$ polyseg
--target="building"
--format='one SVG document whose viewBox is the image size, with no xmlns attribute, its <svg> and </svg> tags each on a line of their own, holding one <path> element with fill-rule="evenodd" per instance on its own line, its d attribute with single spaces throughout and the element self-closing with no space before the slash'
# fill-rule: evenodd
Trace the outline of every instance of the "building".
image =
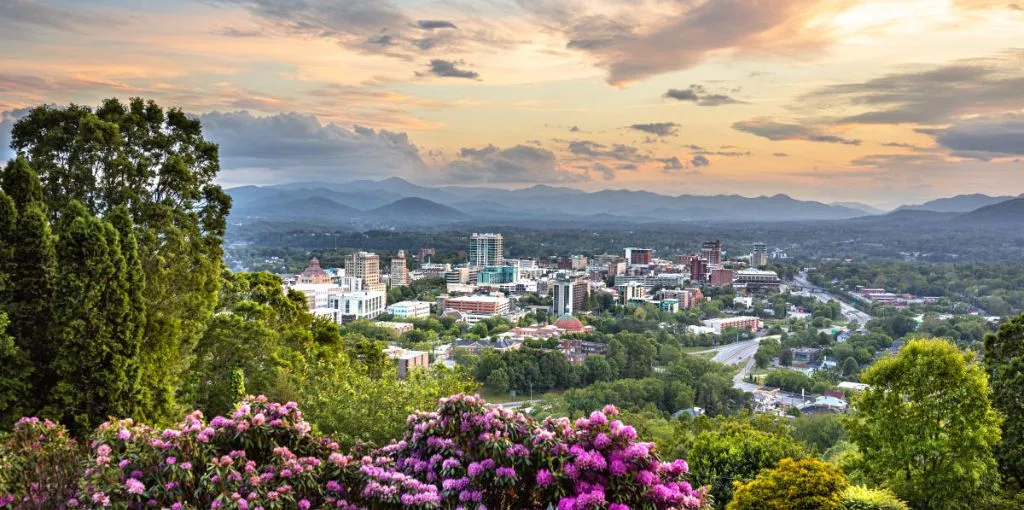
<svg viewBox="0 0 1024 510">
<path fill-rule="evenodd" d="M 552 285 L 553 291 L 553 298 L 552 313 L 557 315 L 574 314 L 582 310 L 589 295 L 589 284 L 586 279 L 566 275 L 562 274 L 555 278 Z"/>
<path fill-rule="evenodd" d="M 710 319 L 703 321 L 704 326 L 711 328 L 716 335 L 721 335 L 724 330 L 729 329 L 744 329 L 754 332 L 759 331 L 762 327 L 761 319 L 757 317 L 747 316 L 739 316 L 735 317 Z"/>
<path fill-rule="evenodd" d="M 345 256 L 346 276 L 360 278 L 363 283 L 363 290 L 377 292 L 382 292 L 386 290 L 385 284 L 381 283 L 380 274 L 380 260 L 377 254 L 359 251 Z"/>
<path fill-rule="evenodd" d="M 582 271 L 588 267 L 588 257 L 581 255 L 575 255 L 571 256 L 559 256 L 557 265 L 560 270 Z"/>
<path fill-rule="evenodd" d="M 488 317 L 498 315 L 500 316 L 509 315 L 511 310 L 510 300 L 504 297 L 492 296 L 471 295 L 467 296 L 454 297 L 442 296 L 438 298 L 439 302 L 439 308 L 443 310 L 454 310 L 465 313 L 471 316 Z"/>
<path fill-rule="evenodd" d="M 671 313 L 675 313 L 679 311 L 679 301 L 674 299 L 663 299 L 659 304 L 659 309 L 666 312 Z"/>
<path fill-rule="evenodd" d="M 412 323 L 400 322 L 395 322 L 379 321 L 374 323 L 375 327 L 385 328 L 393 330 L 400 334 L 408 332 L 413 331 L 415 327 Z"/>
<path fill-rule="evenodd" d="M 469 265 L 473 267 L 496 266 L 500 266 L 504 265 L 503 247 L 503 237 L 501 234 L 487 233 L 481 234 L 475 233 L 470 236 L 469 257 Z"/>
<path fill-rule="evenodd" d="M 733 283 L 733 271 L 729 269 L 712 269 L 710 276 L 710 284 L 713 286 L 731 286 Z"/>
<path fill-rule="evenodd" d="M 431 257 L 436 256 L 436 252 L 435 248 L 429 247 L 419 248 L 418 257 L 418 261 L 423 261 L 427 260 Z"/>
<path fill-rule="evenodd" d="M 616 285 L 616 290 L 621 298 L 623 305 L 635 300 L 642 300 L 646 295 L 646 287 L 639 282 L 628 282 L 620 285 Z"/>
<path fill-rule="evenodd" d="M 768 255 L 766 243 L 755 243 L 750 258 L 750 268 L 761 268 L 768 264 Z"/>
<path fill-rule="evenodd" d="M 781 285 L 781 280 L 776 272 L 756 269 L 743 269 L 735 272 L 733 276 L 733 286 L 738 289 L 743 289 L 749 292 L 756 292 L 761 291 L 775 293 L 780 291 Z"/>
<path fill-rule="evenodd" d="M 519 280 L 519 268 L 509 265 L 501 266 L 487 266 L 481 269 L 477 274 L 477 285 L 493 285 L 514 283 Z"/>
<path fill-rule="evenodd" d="M 721 243 L 718 239 L 714 241 L 707 241 L 702 244 L 702 250 L 701 254 L 703 259 L 707 261 L 709 267 L 714 268 L 722 266 L 722 252 Z"/>
<path fill-rule="evenodd" d="M 653 249 L 637 248 L 631 248 L 625 248 L 625 262 L 629 267 L 642 266 L 646 266 L 650 265 L 653 259 Z"/>
<path fill-rule="evenodd" d="M 389 283 L 391 287 L 401 287 L 409 285 L 409 274 L 406 257 L 404 250 L 399 250 L 396 256 L 391 259 L 390 270 L 390 276 Z"/>
<path fill-rule="evenodd" d="M 445 274 L 446 283 L 450 285 L 461 284 L 474 284 L 477 279 L 477 268 L 473 267 L 462 267 L 458 268 L 454 268 Z"/>
<path fill-rule="evenodd" d="M 709 264 L 707 260 L 701 256 L 691 256 L 689 263 L 690 275 L 690 280 L 693 282 L 703 283 L 708 281 L 710 275 L 709 272 Z"/>
<path fill-rule="evenodd" d="M 321 267 L 318 259 L 314 257 L 310 261 L 309 266 L 297 277 L 296 284 L 332 284 L 333 282 L 331 276 L 325 271 Z"/>
<path fill-rule="evenodd" d="M 353 321 L 363 319 L 373 319 L 385 312 L 386 294 L 382 291 L 340 291 L 330 293 L 327 308 L 324 312 L 318 314 L 331 316 L 336 324 L 346 324 Z"/>
<path fill-rule="evenodd" d="M 430 303 L 421 301 L 403 301 L 392 304 L 386 308 L 387 312 L 397 318 L 408 319 L 416 319 L 425 318 L 430 316 Z"/>
<path fill-rule="evenodd" d="M 658 298 L 662 300 L 670 299 L 677 301 L 681 309 L 692 309 L 697 307 L 705 300 L 701 289 L 697 288 L 688 288 L 686 289 L 664 289 L 658 292 Z"/>
<path fill-rule="evenodd" d="M 406 379 L 409 373 L 413 370 L 423 368 L 429 366 L 429 353 L 424 351 L 416 351 L 403 349 L 399 347 L 391 346 L 384 351 L 395 364 L 397 369 L 397 375 L 399 379 Z"/>
</svg>

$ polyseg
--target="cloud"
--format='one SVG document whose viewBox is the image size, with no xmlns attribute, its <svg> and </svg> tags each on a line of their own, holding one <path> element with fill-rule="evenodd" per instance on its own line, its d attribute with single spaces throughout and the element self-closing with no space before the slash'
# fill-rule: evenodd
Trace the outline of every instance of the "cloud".
<svg viewBox="0 0 1024 510">
<path fill-rule="evenodd" d="M 662 96 L 664 97 L 684 101 L 698 102 L 699 98 L 698 94 L 693 90 L 691 85 L 691 88 L 685 89 L 670 89 Z"/>
<path fill-rule="evenodd" d="M 633 124 L 627 127 L 632 129 L 655 135 L 660 137 L 665 136 L 672 136 L 676 135 L 679 124 L 672 122 L 661 122 L 659 123 Z"/>
<path fill-rule="evenodd" d="M 450 162 L 441 169 L 445 180 L 500 183 L 578 182 L 588 180 L 588 175 L 566 171 L 559 166 L 554 153 L 546 149 L 524 145 L 518 145 L 504 149 L 491 145 L 479 149 L 463 148 L 460 152 L 461 159 Z"/>
<path fill-rule="evenodd" d="M 31 25 L 38 27 L 76 32 L 86 26 L 102 24 L 110 29 L 111 24 L 120 25 L 115 18 L 97 15 L 74 9 L 65 9 L 31 0 L 2 0 L 0 4 L 0 28 L 12 31 L 18 30 L 19 25 Z M 21 31 L 26 29 L 22 26 Z"/>
<path fill-rule="evenodd" d="M 694 167 L 704 167 L 710 165 L 709 159 L 702 155 L 697 155 L 692 158 L 690 163 Z"/>
<path fill-rule="evenodd" d="M 588 54 L 598 66 L 607 71 L 607 82 L 620 87 L 655 75 L 691 68 L 701 63 L 711 54 L 817 49 L 831 42 L 828 26 L 812 23 L 815 19 L 840 12 L 852 4 L 854 0 L 778 0 L 770 2 L 755 0 L 713 0 L 609 4 L 594 2 L 565 4 L 564 0 L 518 0 L 522 5 L 543 21 L 544 25 L 559 30 L 568 41 L 567 47 Z"/>
<path fill-rule="evenodd" d="M 417 20 L 417 26 L 422 29 L 426 30 L 445 29 L 457 29 L 457 26 L 453 23 L 449 21 L 441 20 Z"/>
<path fill-rule="evenodd" d="M 863 82 L 847 83 L 823 87 L 799 98 L 800 105 L 805 109 L 819 111 L 825 106 L 842 112 L 836 123 L 893 124 L 942 124 L 961 116 L 1024 109 L 1024 50 L 1013 50 L 988 58 L 961 60 L 945 65 L 920 70 L 892 73 Z M 846 113 L 848 109 L 862 110 L 857 113 Z"/>
<path fill-rule="evenodd" d="M 860 157 L 851 161 L 851 165 L 860 166 L 883 167 L 905 167 L 911 165 L 925 165 L 945 162 L 945 159 L 937 155 L 903 154 L 873 154 Z"/>
<path fill-rule="evenodd" d="M 744 101 L 737 100 L 725 94 L 707 94 L 705 87 L 697 84 L 692 84 L 686 89 L 669 89 L 662 97 L 684 101 L 692 102 L 700 106 L 717 106 L 733 104 L 745 104 Z"/>
<path fill-rule="evenodd" d="M 12 130 L 16 122 L 30 113 L 31 108 L 21 108 L 8 111 L 0 112 L 0 165 L 5 165 L 8 160 L 14 157 L 14 152 L 11 148 L 12 136 Z"/>
<path fill-rule="evenodd" d="M 597 162 L 592 166 L 592 170 L 593 170 L 601 174 L 602 178 L 607 181 L 615 178 L 616 174 L 616 169 L 602 163 Z"/>
<path fill-rule="evenodd" d="M 219 35 L 236 38 L 249 38 L 260 37 L 265 35 L 262 31 L 253 29 L 252 30 L 240 29 L 236 27 L 227 26 L 220 29 L 215 32 Z"/>
<path fill-rule="evenodd" d="M 663 170 L 668 171 L 673 170 L 684 169 L 685 166 L 678 157 L 674 156 L 668 158 L 659 158 L 658 161 L 663 163 Z"/>
<path fill-rule="evenodd" d="M 440 77 L 448 77 L 479 80 L 479 73 L 473 71 L 457 68 L 465 63 L 461 61 L 452 61 L 440 59 L 431 59 L 427 73 Z"/>
<path fill-rule="evenodd" d="M 334 124 L 321 124 L 315 117 L 293 113 L 257 117 L 245 111 L 223 113 L 215 112 L 198 116 L 202 124 L 205 138 L 219 144 L 223 180 L 242 182 L 248 178 L 251 170 L 259 170 L 253 175 L 263 175 L 270 182 L 313 180 L 337 180 L 384 175 L 408 175 L 422 172 L 425 168 L 417 146 L 411 142 L 406 134 L 357 126 L 350 130 Z"/>
<path fill-rule="evenodd" d="M 605 158 L 619 161 L 632 162 L 642 162 L 649 161 L 650 157 L 640 152 L 639 148 L 623 144 L 614 144 L 610 147 L 600 143 L 586 140 L 568 141 L 567 150 L 574 155 L 596 158 Z"/>
<path fill-rule="evenodd" d="M 953 155 L 978 159 L 1024 155 L 1024 113 L 1008 114 L 974 118 L 957 121 L 945 128 L 919 128 L 918 132 L 932 136 L 939 145 L 954 152 Z"/>
<path fill-rule="evenodd" d="M 776 152 L 772 154 L 774 157 L 787 157 L 790 156 L 786 153 L 778 152 Z"/>
<path fill-rule="evenodd" d="M 702 151 L 704 150 L 695 152 L 695 154 L 702 155 L 706 155 L 726 157 L 740 157 L 751 156 L 753 153 L 749 151 Z"/>
<path fill-rule="evenodd" d="M 568 130 L 571 132 L 578 132 L 581 130 L 578 128 L 579 127 L 574 125 Z"/>
<path fill-rule="evenodd" d="M 858 139 L 851 139 L 820 132 L 815 128 L 798 124 L 777 122 L 768 117 L 761 117 L 745 121 L 739 121 L 732 124 L 733 129 L 751 134 L 774 141 L 795 140 L 801 140 L 814 142 L 833 143 L 848 145 L 859 145 L 863 142 Z"/>
</svg>

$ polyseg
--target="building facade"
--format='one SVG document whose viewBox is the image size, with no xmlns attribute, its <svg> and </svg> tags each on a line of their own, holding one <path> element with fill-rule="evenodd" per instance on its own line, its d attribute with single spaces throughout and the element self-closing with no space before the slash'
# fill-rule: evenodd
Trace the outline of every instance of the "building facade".
<svg viewBox="0 0 1024 510">
<path fill-rule="evenodd" d="M 731 286 L 733 283 L 733 271 L 729 269 L 711 269 L 710 284 L 713 286 Z"/>
<path fill-rule="evenodd" d="M 385 285 L 381 283 L 380 272 L 380 260 L 377 254 L 361 251 L 346 255 L 345 259 L 346 269 L 346 276 L 360 278 L 364 284 L 362 290 L 374 292 L 382 292 L 386 290 Z"/>
<path fill-rule="evenodd" d="M 776 272 L 754 269 L 737 270 L 734 275 L 733 282 L 735 287 L 750 292 L 767 292 L 772 293 L 779 292 L 781 287 L 781 280 Z"/>
<path fill-rule="evenodd" d="M 439 298 L 439 308 L 443 310 L 454 310 L 471 315 L 483 316 L 508 315 L 511 309 L 510 300 L 504 297 L 475 295 L 471 296 L 450 297 L 444 296 Z"/>
<path fill-rule="evenodd" d="M 396 256 L 391 259 L 389 283 L 391 287 L 401 287 L 409 285 L 409 273 L 407 263 L 406 255 L 404 250 L 399 250 Z"/>
<path fill-rule="evenodd" d="M 373 319 L 385 312 L 386 294 L 381 291 L 349 291 L 347 292 L 333 292 L 329 295 L 326 315 L 330 315 L 336 324 L 345 324 L 362 319 Z"/>
<path fill-rule="evenodd" d="M 514 283 L 519 280 L 519 268 L 509 265 L 502 266 L 486 266 L 477 273 L 477 281 L 478 285 L 493 285 Z"/>
<path fill-rule="evenodd" d="M 748 330 L 754 332 L 759 331 L 762 327 L 761 319 L 757 317 L 747 316 L 740 316 L 736 317 L 709 319 L 702 322 L 705 326 L 711 328 L 716 335 L 721 335 L 724 330 L 731 329 Z"/>
<path fill-rule="evenodd" d="M 701 283 L 708 281 L 709 277 L 709 264 L 707 260 L 701 256 L 695 256 L 690 257 L 689 265 L 690 273 L 690 281 Z"/>
<path fill-rule="evenodd" d="M 651 264 L 653 260 L 653 250 L 644 248 L 631 248 L 625 248 L 625 261 L 629 267 L 642 266 L 647 266 Z"/>
<path fill-rule="evenodd" d="M 589 283 L 586 279 L 564 275 L 559 275 L 552 283 L 553 296 L 552 313 L 559 316 L 567 314 L 571 315 L 582 310 L 589 295 Z"/>
<path fill-rule="evenodd" d="M 503 246 L 503 238 L 502 234 L 488 233 L 481 234 L 475 233 L 470 236 L 469 257 L 469 265 L 474 267 L 495 266 L 499 266 L 504 265 Z"/>
<path fill-rule="evenodd" d="M 384 351 L 395 364 L 397 371 L 397 375 L 399 379 L 406 379 L 412 370 L 425 368 L 429 366 L 429 353 L 425 351 L 416 351 L 403 349 L 399 347 L 391 346 Z"/>
<path fill-rule="evenodd" d="M 425 318 L 430 316 L 430 303 L 421 301 L 402 301 L 390 305 L 386 308 L 387 312 L 397 318 L 408 319 L 418 319 Z"/>
<path fill-rule="evenodd" d="M 750 268 L 761 268 L 768 264 L 768 256 L 767 245 L 764 243 L 755 243 L 750 258 Z"/>
<path fill-rule="evenodd" d="M 718 239 L 714 241 L 707 241 L 702 244 L 702 250 L 701 255 L 711 268 L 721 267 L 722 261 L 722 250 L 721 243 Z"/>
</svg>

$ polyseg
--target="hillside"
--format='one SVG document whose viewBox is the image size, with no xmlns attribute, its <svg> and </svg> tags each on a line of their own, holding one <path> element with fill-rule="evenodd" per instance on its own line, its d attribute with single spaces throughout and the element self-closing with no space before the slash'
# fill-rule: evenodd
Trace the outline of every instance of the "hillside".
<svg viewBox="0 0 1024 510">
<path fill-rule="evenodd" d="M 368 220 L 400 220 L 410 222 L 451 221 L 469 218 L 466 214 L 456 209 L 426 199 L 415 197 L 408 197 L 365 212 L 362 216 Z"/>
<path fill-rule="evenodd" d="M 964 194 L 951 197 L 932 200 L 921 204 L 901 206 L 898 210 L 919 210 L 939 212 L 945 212 L 964 213 L 973 211 L 982 207 L 995 204 L 1009 200 L 1016 197 L 1008 196 L 991 196 L 983 194 Z"/>
<path fill-rule="evenodd" d="M 954 219 L 957 224 L 965 225 L 1020 228 L 1024 227 L 1024 198 L 1015 198 L 991 205 L 986 206 L 959 216 Z"/>
</svg>

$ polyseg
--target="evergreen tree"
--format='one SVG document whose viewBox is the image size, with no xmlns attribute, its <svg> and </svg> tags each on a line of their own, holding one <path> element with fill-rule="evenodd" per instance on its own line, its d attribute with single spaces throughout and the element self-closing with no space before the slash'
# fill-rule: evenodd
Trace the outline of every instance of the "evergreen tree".
<svg viewBox="0 0 1024 510">
<path fill-rule="evenodd" d="M 2 177 L 4 191 L 9 197 L 0 201 L 4 218 L 0 223 L 0 253 L 2 260 L 0 294 L 0 311 L 5 312 L 9 321 L 6 332 L 13 340 L 14 346 L 11 350 L 23 364 L 13 364 L 10 371 L 14 380 L 26 381 L 34 390 L 22 395 L 21 410 L 36 410 L 52 379 L 47 369 L 52 358 L 54 347 L 50 330 L 53 323 L 51 317 L 56 269 L 56 256 L 45 205 L 41 201 L 42 196 L 36 176 L 22 158 L 7 164 Z M 8 422 L 18 416 L 0 416 L 0 422 Z"/>
<path fill-rule="evenodd" d="M 995 450 L 1000 469 L 1008 486 L 1011 491 L 1024 491 L 1024 401 L 1022 397 L 1024 393 L 1024 314 L 1015 318 L 1000 325 L 998 333 L 988 335 L 985 339 L 985 367 L 991 379 L 992 397 L 993 406 L 1004 416 L 1001 441 Z"/>
<path fill-rule="evenodd" d="M 132 307 L 129 301 L 125 259 L 121 253 L 117 232 L 111 224 L 84 213 L 70 221 L 59 242 L 61 292 L 57 293 L 53 319 L 56 326 L 54 334 L 58 347 L 51 369 L 56 380 L 49 398 L 45 414 L 58 417 L 74 431 L 85 432 L 111 416 L 133 416 L 137 408 L 138 388 L 138 343 L 129 339 L 139 325 L 131 323 Z"/>
</svg>

